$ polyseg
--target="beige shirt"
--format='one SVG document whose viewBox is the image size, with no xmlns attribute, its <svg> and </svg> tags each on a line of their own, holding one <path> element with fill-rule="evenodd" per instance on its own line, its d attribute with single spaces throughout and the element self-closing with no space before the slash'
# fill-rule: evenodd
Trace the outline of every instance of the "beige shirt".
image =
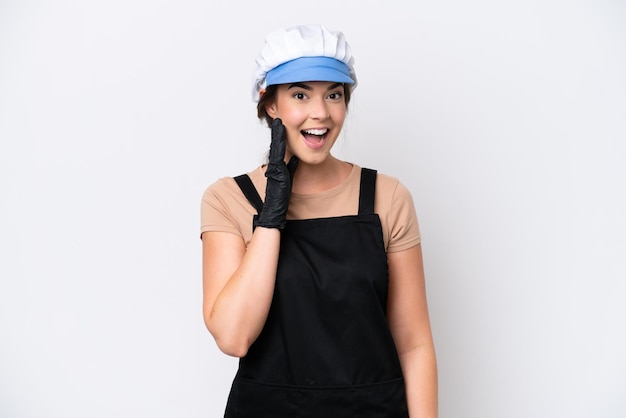
<svg viewBox="0 0 626 418">
<path fill-rule="evenodd" d="M 379 216 L 382 224 L 383 238 L 387 252 L 396 252 L 408 249 L 420 243 L 420 232 L 412 198 L 409 191 L 395 178 L 378 173 L 376 184 L 375 211 Z M 247 245 L 252 237 L 252 219 L 256 211 L 247 200 L 233 178 L 227 177 L 218 180 L 207 188 L 203 195 L 201 205 L 201 233 L 209 231 L 229 232 L 241 236 Z M 292 193 L 286 220 L 321 218 L 354 215 L 358 212 L 361 167 L 353 164 L 350 174 L 344 182 L 335 187 L 320 193 L 310 194 L 302 194 Z M 262 199 L 265 195 L 266 179 L 264 175 L 265 166 L 260 166 L 248 174 Z"/>
</svg>

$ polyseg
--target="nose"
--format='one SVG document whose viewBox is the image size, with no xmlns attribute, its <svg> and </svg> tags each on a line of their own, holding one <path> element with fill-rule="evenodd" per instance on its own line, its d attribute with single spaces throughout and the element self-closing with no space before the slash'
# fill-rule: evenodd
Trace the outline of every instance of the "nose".
<svg viewBox="0 0 626 418">
<path fill-rule="evenodd" d="M 329 114 L 326 101 L 325 102 L 324 97 L 316 97 L 310 102 L 309 113 L 310 119 L 323 120 L 329 117 Z"/>
</svg>

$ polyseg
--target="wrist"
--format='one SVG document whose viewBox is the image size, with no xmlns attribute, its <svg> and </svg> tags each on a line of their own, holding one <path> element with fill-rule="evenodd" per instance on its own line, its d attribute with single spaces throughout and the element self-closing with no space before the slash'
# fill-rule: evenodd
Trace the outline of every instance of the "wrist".
<svg viewBox="0 0 626 418">
<path fill-rule="evenodd" d="M 284 217 L 280 217 L 269 218 L 263 217 L 261 212 L 260 216 L 255 216 L 253 222 L 253 229 L 259 228 L 272 229 L 280 230 L 284 229 L 286 222 Z"/>
</svg>

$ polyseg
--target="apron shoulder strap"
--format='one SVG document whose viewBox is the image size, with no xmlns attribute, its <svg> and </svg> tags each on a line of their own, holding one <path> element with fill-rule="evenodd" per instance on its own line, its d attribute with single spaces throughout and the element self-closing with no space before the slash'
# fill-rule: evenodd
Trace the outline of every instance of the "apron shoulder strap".
<svg viewBox="0 0 626 418">
<path fill-rule="evenodd" d="M 375 191 L 377 171 L 366 168 L 362 168 L 361 175 L 359 203 L 359 215 L 366 214 L 374 214 Z"/>
<path fill-rule="evenodd" d="M 374 212 L 375 191 L 377 171 L 362 167 L 360 184 L 359 207 L 358 214 L 373 214 Z M 263 202 L 261 198 L 248 175 L 245 173 L 234 178 L 239 187 L 242 191 L 244 195 L 253 207 L 260 213 L 263 207 Z"/>
<path fill-rule="evenodd" d="M 260 213 L 263 207 L 263 202 L 261 198 L 253 184 L 250 178 L 247 174 L 242 174 L 234 178 L 244 195 L 248 200 L 253 207 L 257 210 L 257 213 Z"/>
</svg>

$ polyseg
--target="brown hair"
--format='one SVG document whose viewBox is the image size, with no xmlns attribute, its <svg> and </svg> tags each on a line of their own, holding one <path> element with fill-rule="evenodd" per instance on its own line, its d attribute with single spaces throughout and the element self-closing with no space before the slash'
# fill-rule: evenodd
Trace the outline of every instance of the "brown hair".
<svg viewBox="0 0 626 418">
<path fill-rule="evenodd" d="M 274 119 L 266 112 L 266 107 L 275 101 L 276 96 L 278 88 L 278 85 L 271 85 L 266 88 L 264 93 L 261 96 L 259 101 L 257 105 L 257 117 L 261 120 L 265 120 L 268 126 L 270 128 Z M 351 88 L 350 84 L 344 84 L 344 98 L 347 109 L 351 96 Z"/>
</svg>

